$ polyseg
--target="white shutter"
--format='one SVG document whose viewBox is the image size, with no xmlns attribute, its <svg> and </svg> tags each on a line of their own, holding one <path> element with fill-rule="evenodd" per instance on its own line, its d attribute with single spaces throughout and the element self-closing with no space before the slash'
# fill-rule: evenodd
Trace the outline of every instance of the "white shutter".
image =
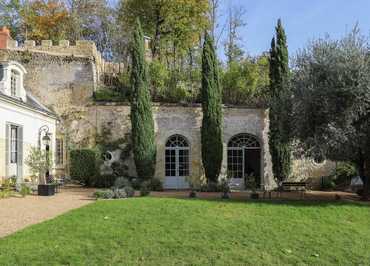
<svg viewBox="0 0 370 266">
<path fill-rule="evenodd" d="M 17 157 L 17 176 L 18 182 L 22 182 L 23 178 L 23 139 L 23 127 L 19 126 L 18 128 L 18 132 L 17 149 L 18 150 Z"/>
<path fill-rule="evenodd" d="M 6 124 L 5 141 L 5 176 L 8 177 L 9 177 L 9 171 L 10 153 L 10 140 L 9 142 L 10 134 L 10 125 L 8 124 Z"/>
</svg>

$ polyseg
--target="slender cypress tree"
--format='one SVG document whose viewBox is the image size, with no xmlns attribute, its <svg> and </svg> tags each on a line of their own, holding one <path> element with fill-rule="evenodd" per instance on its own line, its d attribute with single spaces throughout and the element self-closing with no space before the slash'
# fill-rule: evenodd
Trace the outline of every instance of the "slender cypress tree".
<svg viewBox="0 0 370 266">
<path fill-rule="evenodd" d="M 154 125 L 152 111 L 151 98 L 149 90 L 149 86 L 145 58 L 144 37 L 139 19 L 138 18 L 133 37 L 131 52 L 132 65 L 131 76 L 132 95 L 131 100 L 131 112 L 132 140 L 135 164 L 139 179 L 143 180 L 152 178 L 155 172 L 156 152 Z"/>
<path fill-rule="evenodd" d="M 208 182 L 217 182 L 221 169 L 223 155 L 222 124 L 223 117 L 222 112 L 222 90 L 220 85 L 218 68 L 218 64 L 212 37 L 210 37 L 206 32 L 203 49 L 202 60 L 202 86 L 201 90 L 202 102 L 203 118 L 201 132 L 202 156 L 202 160 Z"/>
<path fill-rule="evenodd" d="M 289 177 L 291 170 L 291 157 L 290 122 L 291 108 L 289 78 L 289 62 L 285 31 L 279 18 L 276 30 L 276 42 L 274 37 L 272 40 L 269 60 L 270 62 L 270 110 L 269 114 L 270 122 L 269 143 L 273 167 L 273 172 L 276 180 L 280 182 Z"/>
</svg>

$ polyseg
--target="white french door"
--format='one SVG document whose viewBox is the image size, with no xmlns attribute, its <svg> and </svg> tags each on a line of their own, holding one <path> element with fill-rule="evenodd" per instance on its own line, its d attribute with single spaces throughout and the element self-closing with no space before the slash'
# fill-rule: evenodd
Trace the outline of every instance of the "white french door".
<svg viewBox="0 0 370 266">
<path fill-rule="evenodd" d="M 22 174 L 23 164 L 23 131 L 21 126 L 11 124 L 7 124 L 6 132 L 7 138 L 7 177 L 15 177 L 18 179 L 22 178 L 23 172 Z"/>
<path fill-rule="evenodd" d="M 189 185 L 186 179 L 189 175 L 189 146 L 185 138 L 179 135 L 173 135 L 168 141 L 166 145 L 165 154 L 165 177 L 164 188 L 169 189 L 188 189 Z"/>
</svg>

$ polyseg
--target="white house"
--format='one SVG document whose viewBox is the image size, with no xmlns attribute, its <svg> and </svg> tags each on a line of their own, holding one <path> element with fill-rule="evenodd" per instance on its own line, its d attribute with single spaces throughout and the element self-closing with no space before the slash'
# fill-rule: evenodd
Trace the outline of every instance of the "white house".
<svg viewBox="0 0 370 266">
<path fill-rule="evenodd" d="M 13 61 L 8 61 L 4 62 L 0 62 L 0 181 L 5 178 L 16 177 L 18 182 L 30 177 L 30 173 L 27 166 L 24 162 L 28 155 L 31 147 L 39 147 L 43 149 L 47 149 L 56 150 L 55 134 L 58 119 L 54 113 L 37 101 L 23 86 L 23 79 L 27 72 L 25 68 L 20 63 Z M 41 139 L 47 135 L 50 139 L 50 144 L 46 145 Z M 52 152 L 53 158 L 56 152 Z"/>
</svg>

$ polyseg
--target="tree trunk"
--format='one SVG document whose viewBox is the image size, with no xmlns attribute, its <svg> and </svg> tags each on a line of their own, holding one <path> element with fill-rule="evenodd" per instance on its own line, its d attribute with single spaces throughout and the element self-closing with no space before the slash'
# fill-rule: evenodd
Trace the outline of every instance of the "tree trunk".
<svg viewBox="0 0 370 266">
<path fill-rule="evenodd" d="M 153 59 L 157 59 L 158 57 L 160 60 L 160 48 L 161 30 L 161 26 L 163 22 L 163 20 L 161 16 L 161 11 L 160 7 L 156 7 L 156 20 L 155 33 L 154 40 L 152 44 L 152 53 Z"/>
</svg>

